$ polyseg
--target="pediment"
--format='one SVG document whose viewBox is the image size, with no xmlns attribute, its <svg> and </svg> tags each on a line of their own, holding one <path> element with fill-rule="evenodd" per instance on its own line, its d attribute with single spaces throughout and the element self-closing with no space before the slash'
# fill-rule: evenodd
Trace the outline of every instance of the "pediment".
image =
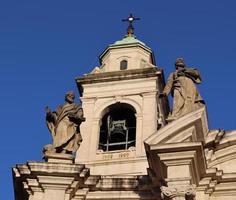
<svg viewBox="0 0 236 200">
<path fill-rule="evenodd" d="M 205 147 L 207 148 L 206 155 L 207 155 L 208 167 L 212 168 L 216 167 L 220 170 L 223 170 L 225 174 L 226 173 L 236 173 L 236 167 L 235 169 L 236 163 L 236 130 L 231 131 L 217 130 L 213 130 L 208 133 Z"/>
<path fill-rule="evenodd" d="M 208 123 L 207 118 L 206 109 L 207 108 L 203 107 L 199 109 L 171 122 L 153 134 L 143 142 L 149 145 L 153 145 L 161 143 L 172 143 L 187 142 L 191 142 L 200 141 L 204 142 L 207 134 L 209 132 L 208 127 Z"/>
</svg>

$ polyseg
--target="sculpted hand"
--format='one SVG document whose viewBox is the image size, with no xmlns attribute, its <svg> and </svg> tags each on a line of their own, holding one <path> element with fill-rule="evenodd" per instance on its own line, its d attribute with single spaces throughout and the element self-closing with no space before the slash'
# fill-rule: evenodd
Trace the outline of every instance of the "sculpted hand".
<svg viewBox="0 0 236 200">
<path fill-rule="evenodd" d="M 159 94 L 159 98 L 162 98 L 167 96 L 168 95 L 164 92 L 160 93 Z"/>
<path fill-rule="evenodd" d="M 178 68 L 178 71 L 181 72 L 185 71 L 185 68 Z"/>
<path fill-rule="evenodd" d="M 69 119 L 73 119 L 72 120 L 77 118 L 78 117 L 74 114 L 72 114 L 68 115 Z"/>
<path fill-rule="evenodd" d="M 47 114 L 51 113 L 51 111 L 49 107 L 47 106 L 45 107 L 45 111 Z"/>
<path fill-rule="evenodd" d="M 185 68 L 179 68 L 177 72 L 178 75 L 180 75 L 184 73 L 185 72 Z"/>
</svg>

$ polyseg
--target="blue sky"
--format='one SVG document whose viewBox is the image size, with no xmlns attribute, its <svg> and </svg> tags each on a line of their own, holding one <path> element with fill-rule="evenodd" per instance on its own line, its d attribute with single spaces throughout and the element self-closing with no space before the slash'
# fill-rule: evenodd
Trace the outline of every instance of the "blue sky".
<svg viewBox="0 0 236 200">
<path fill-rule="evenodd" d="M 42 156 L 41 150 L 44 145 L 50 143 L 51 138 L 45 123 L 44 107 L 47 105 L 53 109 L 64 100 L 64 93 L 69 90 L 75 90 L 78 94 L 75 82 L 75 78 L 91 71 L 98 63 L 98 56 L 108 45 L 120 39 L 125 35 L 127 25 L 120 21 L 131 13 L 142 19 L 135 24 L 135 33 L 137 37 L 151 47 L 155 53 L 157 65 L 164 69 L 165 77 L 174 69 L 173 63 L 177 57 L 184 57 L 187 65 L 197 67 L 201 72 L 203 83 L 199 87 L 201 94 L 206 101 L 210 128 L 222 128 L 229 130 L 236 128 L 235 118 L 236 86 L 236 22 L 235 1 L 205 0 L 192 1 L 188 0 L 171 1 L 151 0 L 147 1 L 137 0 L 118 0 L 114 1 L 104 0 L 76 0 L 64 1 L 60 0 L 22 1 L 0 1 L 0 87 L 1 111 L 0 116 L 1 120 L 0 171 L 1 175 L 0 192 L 0 199 L 9 200 L 14 198 L 12 183 L 11 167 L 18 163 L 24 163 L 29 160 L 41 160 Z"/>
</svg>

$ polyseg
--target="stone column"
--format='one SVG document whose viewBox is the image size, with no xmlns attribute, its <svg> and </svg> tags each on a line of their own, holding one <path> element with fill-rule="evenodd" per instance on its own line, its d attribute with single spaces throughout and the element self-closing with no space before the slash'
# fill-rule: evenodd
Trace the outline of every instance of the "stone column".
<svg viewBox="0 0 236 200">
<path fill-rule="evenodd" d="M 102 119 L 98 118 L 93 118 L 93 120 L 91 124 L 92 124 L 91 136 L 90 141 L 90 149 L 88 149 L 89 155 L 89 160 L 96 160 L 96 153 L 98 149 L 99 140 L 100 132 L 100 120 Z"/>
<path fill-rule="evenodd" d="M 84 116 L 86 119 L 86 121 L 82 123 L 80 127 L 80 131 L 82 136 L 83 142 L 82 142 L 80 147 L 77 151 L 76 156 L 76 163 L 83 163 L 88 160 L 88 159 L 91 155 L 90 156 L 90 151 L 87 150 L 90 149 L 91 149 L 91 141 L 93 136 L 92 133 L 93 124 L 94 112 L 95 99 L 93 98 L 87 98 L 81 97 L 83 109 L 84 111 Z"/>
<path fill-rule="evenodd" d="M 157 128 L 157 106 L 156 95 L 156 91 L 152 91 L 152 92 L 143 93 L 142 95 L 143 99 L 143 108 L 142 112 L 143 116 L 143 125 L 142 136 L 141 141 L 143 141 L 152 134 L 156 132 Z M 142 151 L 142 153 L 145 154 L 145 150 L 143 146 Z"/>
<path fill-rule="evenodd" d="M 196 192 L 196 186 L 192 185 L 187 186 L 183 186 L 179 185 L 180 186 L 171 186 L 167 187 L 163 186 L 161 188 L 161 196 L 163 200 L 195 200 Z"/>
<path fill-rule="evenodd" d="M 139 113 L 135 115 L 136 117 L 136 146 L 135 144 L 136 148 L 135 146 L 136 150 L 136 155 L 142 155 L 143 143 L 143 141 L 139 138 L 142 138 L 142 133 L 143 129 L 142 131 L 143 122 L 142 124 L 143 117 L 141 113 Z"/>
</svg>

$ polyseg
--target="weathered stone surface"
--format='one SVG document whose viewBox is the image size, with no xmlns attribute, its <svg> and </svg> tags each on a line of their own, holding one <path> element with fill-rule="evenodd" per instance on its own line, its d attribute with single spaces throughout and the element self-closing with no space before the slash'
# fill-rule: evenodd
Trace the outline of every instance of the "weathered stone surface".
<svg viewBox="0 0 236 200">
<path fill-rule="evenodd" d="M 236 170 L 236 156 L 235 146 L 236 144 L 235 131 L 228 132 L 221 130 L 215 130 L 209 131 L 205 108 L 204 107 L 185 115 L 176 120 L 173 121 L 148 138 L 145 143 L 149 165 L 148 173 L 152 180 L 152 184 L 161 189 L 163 199 L 194 199 L 194 195 L 188 197 L 182 192 L 178 193 L 179 184 L 185 187 L 193 185 L 196 185 L 196 200 L 217 200 L 234 198 L 236 185 L 236 178 L 235 174 Z"/>
<path fill-rule="evenodd" d="M 74 99 L 75 97 L 74 92 L 71 91 L 65 94 L 65 104 L 58 107 L 56 111 L 52 112 L 47 106 L 46 109 L 46 120 L 48 128 L 51 133 L 53 141 L 53 144 L 46 145 L 43 150 L 44 153 L 47 158 L 46 154 L 55 153 L 66 153 L 70 154 L 78 149 L 82 140 L 81 134 L 79 129 L 80 125 L 85 119 L 83 116 L 83 110 L 81 106 L 74 104 Z"/>
<path fill-rule="evenodd" d="M 145 150 L 142 142 L 154 132 L 155 132 L 164 120 L 165 116 L 165 112 L 162 108 L 166 102 L 162 101 L 160 103 L 157 94 L 160 89 L 160 84 L 163 83 L 163 76 L 162 71 L 155 67 L 151 67 L 143 69 L 136 69 L 112 72 L 107 72 L 96 74 L 89 74 L 76 80 L 82 94 L 81 99 L 86 120 L 81 126 L 81 132 L 83 139 L 83 141 L 77 153 L 76 162 L 86 164 L 90 169 L 93 174 L 99 175 L 147 174 L 146 168 L 148 167 Z M 102 125 L 102 117 L 108 112 L 108 108 L 115 104 L 126 104 L 132 107 L 135 111 L 136 125 L 136 136 L 135 147 L 119 151 L 110 151 L 106 152 L 98 149 L 100 129 Z"/>
<path fill-rule="evenodd" d="M 168 187 L 162 186 L 161 189 L 161 195 L 163 200 L 195 200 L 196 192 L 196 186 L 192 185 L 178 185 L 176 186 L 172 186 Z"/>
<path fill-rule="evenodd" d="M 196 69 L 192 68 L 186 68 L 184 61 L 182 58 L 178 58 L 175 63 L 176 69 L 176 71 L 170 74 L 170 75 L 167 82 L 162 94 L 167 96 L 171 91 L 171 93 L 173 97 L 173 108 L 167 120 L 170 121 L 174 120 L 203 106 L 204 102 L 197 89 L 195 85 L 196 82 L 197 84 L 201 83 L 201 78 L 199 73 Z"/>
<path fill-rule="evenodd" d="M 17 200 L 58 200 L 69 200 L 88 199 L 92 200 L 99 199 L 142 199 L 148 200 L 155 199 L 151 191 L 151 187 L 147 188 L 147 181 L 144 188 L 143 177 L 135 176 L 98 176 L 90 175 L 89 169 L 83 165 L 66 163 L 61 160 L 57 160 L 57 162 L 48 163 L 42 162 L 29 162 L 24 165 L 18 165 L 13 168 L 14 186 L 16 197 Z"/>
<path fill-rule="evenodd" d="M 45 161 L 49 162 L 50 163 L 66 163 L 73 164 L 74 162 L 75 157 L 74 156 L 70 154 L 56 153 L 49 152 L 45 152 L 44 157 Z"/>
</svg>

